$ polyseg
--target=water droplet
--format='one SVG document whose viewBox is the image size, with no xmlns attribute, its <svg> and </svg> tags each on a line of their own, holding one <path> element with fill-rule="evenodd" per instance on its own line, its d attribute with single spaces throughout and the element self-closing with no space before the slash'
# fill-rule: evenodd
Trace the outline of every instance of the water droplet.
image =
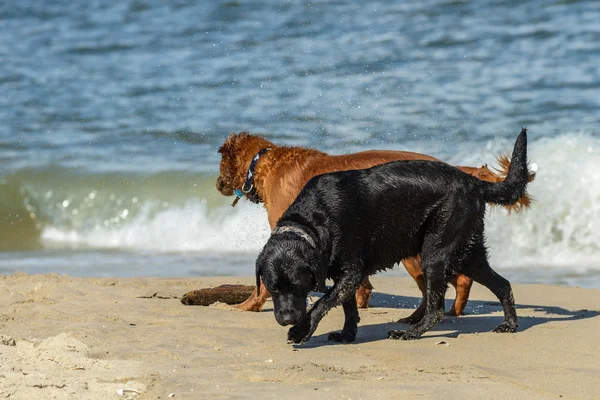
<svg viewBox="0 0 600 400">
<path fill-rule="evenodd" d="M 537 163 L 532 163 L 530 166 L 530 170 L 533 172 L 537 172 L 538 168 L 538 167 Z"/>
<path fill-rule="evenodd" d="M 69 205 L 69 200 L 64 200 L 62 203 L 62 207 L 65 208 L 67 208 Z"/>
<path fill-rule="evenodd" d="M 138 198 L 137 197 L 133 197 L 132 200 L 133 203 L 137 203 L 138 202 Z"/>
<path fill-rule="evenodd" d="M 128 209 L 124 209 L 121 213 L 120 216 L 123 220 L 124 219 L 128 216 L 129 212 L 129 210 Z"/>
</svg>

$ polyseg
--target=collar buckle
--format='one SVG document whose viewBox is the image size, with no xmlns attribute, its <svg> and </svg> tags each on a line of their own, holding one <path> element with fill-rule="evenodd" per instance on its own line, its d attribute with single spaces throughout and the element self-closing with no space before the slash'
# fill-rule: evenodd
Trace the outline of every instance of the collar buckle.
<svg viewBox="0 0 600 400">
<path fill-rule="evenodd" d="M 256 188 L 254 186 L 254 171 L 259 160 L 262 155 L 267 152 L 271 150 L 271 148 L 263 148 L 254 156 L 249 166 L 246 179 L 244 183 L 240 189 L 234 189 L 234 193 L 236 197 L 232 204 L 232 207 L 235 207 L 240 198 L 245 195 L 251 201 L 257 204 L 262 201 L 256 192 Z"/>
<path fill-rule="evenodd" d="M 233 207 L 235 207 L 240 199 L 242 196 L 243 198 L 243 192 L 238 189 L 234 189 L 234 192 L 235 198 L 231 205 Z"/>
</svg>

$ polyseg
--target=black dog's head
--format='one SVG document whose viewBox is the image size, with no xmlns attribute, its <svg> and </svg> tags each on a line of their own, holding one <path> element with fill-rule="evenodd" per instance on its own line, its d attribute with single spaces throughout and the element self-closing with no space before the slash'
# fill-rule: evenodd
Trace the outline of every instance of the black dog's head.
<svg viewBox="0 0 600 400">
<path fill-rule="evenodd" d="M 275 318 L 280 325 L 295 325 L 306 315 L 306 300 L 309 293 L 315 288 L 319 291 L 324 291 L 326 275 L 326 268 L 323 268 L 314 248 L 306 241 L 291 234 L 272 235 L 257 259 L 256 266 L 256 274 L 257 286 L 260 291 L 260 277 L 273 298 Z"/>
</svg>

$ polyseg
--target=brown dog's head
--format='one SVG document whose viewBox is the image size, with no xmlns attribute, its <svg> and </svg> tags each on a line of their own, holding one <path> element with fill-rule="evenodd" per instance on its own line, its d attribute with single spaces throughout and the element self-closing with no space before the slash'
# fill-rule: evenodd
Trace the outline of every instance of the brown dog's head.
<svg viewBox="0 0 600 400">
<path fill-rule="evenodd" d="M 277 147 L 270 142 L 258 136 L 253 136 L 246 132 L 242 132 L 238 134 L 232 132 L 218 151 L 221 155 L 220 170 L 220 174 L 216 182 L 216 187 L 224 196 L 230 196 L 234 194 L 234 189 L 240 189 L 245 181 L 248 169 L 252 159 L 257 152 L 264 148 L 270 147 L 272 148 Z"/>
</svg>

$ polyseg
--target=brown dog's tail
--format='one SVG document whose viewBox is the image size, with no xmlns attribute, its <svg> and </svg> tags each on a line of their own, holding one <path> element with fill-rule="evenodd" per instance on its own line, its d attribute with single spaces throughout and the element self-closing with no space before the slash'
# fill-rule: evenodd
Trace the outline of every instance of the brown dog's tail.
<svg viewBox="0 0 600 400">
<path fill-rule="evenodd" d="M 494 167 L 495 172 L 489 169 L 487 165 L 484 165 L 480 167 L 460 166 L 456 167 L 463 171 L 479 179 L 487 182 L 496 183 L 502 182 L 506 179 L 511 163 L 509 155 L 497 156 L 498 168 Z M 519 212 L 529 207 L 533 201 L 530 195 L 525 191 L 518 200 L 513 204 L 504 204 L 503 206 L 509 213 L 513 211 Z M 536 175 L 536 171 L 528 170 L 528 183 L 534 180 Z"/>
<path fill-rule="evenodd" d="M 527 162 L 527 131 L 524 127 L 516 140 L 506 178 L 501 182 L 495 183 L 482 181 L 478 181 L 481 192 L 486 202 L 505 206 L 514 205 L 525 195 L 527 195 L 526 191 L 527 185 L 530 179 L 530 174 Z"/>
<path fill-rule="evenodd" d="M 519 199 L 515 204 L 509 205 L 504 206 L 509 212 L 514 211 L 518 212 L 529 207 L 533 201 L 530 195 L 526 191 Z M 501 179 L 502 180 L 506 179 L 511 163 L 510 159 L 507 155 L 497 156 L 498 168 L 494 168 L 498 173 Z M 532 182 L 535 178 L 536 174 L 535 170 L 529 169 L 528 172 L 528 182 Z"/>
</svg>

